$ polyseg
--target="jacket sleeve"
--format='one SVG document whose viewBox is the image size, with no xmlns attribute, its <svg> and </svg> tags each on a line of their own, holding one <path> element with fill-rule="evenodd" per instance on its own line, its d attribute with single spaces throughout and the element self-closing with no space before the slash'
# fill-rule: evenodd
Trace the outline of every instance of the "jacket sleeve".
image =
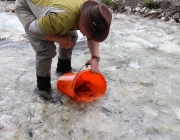
<svg viewBox="0 0 180 140">
<path fill-rule="evenodd" d="M 29 25 L 29 26 L 26 27 L 30 35 L 40 39 L 43 39 L 46 35 L 43 33 L 38 24 L 38 20 L 36 20 L 32 21 Z"/>
</svg>

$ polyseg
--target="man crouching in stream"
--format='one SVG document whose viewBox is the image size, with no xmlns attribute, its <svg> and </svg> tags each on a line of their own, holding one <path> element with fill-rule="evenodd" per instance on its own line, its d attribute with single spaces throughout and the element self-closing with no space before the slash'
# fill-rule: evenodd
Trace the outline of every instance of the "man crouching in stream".
<svg viewBox="0 0 180 140">
<path fill-rule="evenodd" d="M 36 66 L 37 88 L 35 89 L 35 93 L 47 100 L 48 100 L 54 103 L 61 100 L 56 97 L 58 96 L 51 87 L 51 66 L 52 60 L 56 55 L 56 47 L 54 43 L 55 42 L 59 43 L 58 55 L 58 59 L 56 71 L 59 73 L 65 73 L 71 71 L 71 61 L 72 51 L 78 37 L 76 29 L 80 31 L 83 35 L 87 37 L 87 43 L 91 54 L 91 58 L 84 63 L 91 65 L 91 71 L 95 73 L 99 73 L 99 65 L 98 63 L 100 59 L 99 54 L 99 42 L 104 41 L 107 37 L 109 33 L 112 17 L 112 13 L 106 5 L 90 0 L 55 0 L 51 1 L 47 0 L 16 0 L 16 13 L 23 26 L 25 30 L 29 40 L 36 54 Z"/>
</svg>

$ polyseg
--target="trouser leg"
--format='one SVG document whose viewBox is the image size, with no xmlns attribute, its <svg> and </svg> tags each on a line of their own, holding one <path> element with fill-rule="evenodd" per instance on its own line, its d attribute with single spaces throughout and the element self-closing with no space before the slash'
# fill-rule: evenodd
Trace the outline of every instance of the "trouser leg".
<svg viewBox="0 0 180 140">
<path fill-rule="evenodd" d="M 54 43 L 55 42 L 41 40 L 35 37 L 31 34 L 28 31 L 29 26 L 32 21 L 36 20 L 36 18 L 31 11 L 28 6 L 25 0 L 17 0 L 16 3 L 16 13 L 19 19 L 23 25 L 28 38 L 32 46 L 36 53 L 36 69 L 37 81 L 37 85 L 48 85 L 50 84 L 50 78 L 49 78 L 51 74 L 51 68 L 52 58 L 55 57 L 56 53 L 56 47 Z M 41 77 L 45 77 L 48 79 L 46 84 L 38 84 L 43 81 L 41 80 L 39 80 L 38 77 L 41 79 Z M 42 86 L 40 87 L 42 90 Z M 46 88 L 46 86 L 43 87 Z"/>
<path fill-rule="evenodd" d="M 32 46 L 36 53 L 36 68 L 37 82 L 37 86 L 39 90 L 43 90 L 50 89 L 51 87 L 51 70 L 52 58 L 55 57 L 56 53 L 56 47 L 53 42 L 48 41 L 44 41 L 34 38 L 29 34 L 28 33 L 27 29 L 26 31 L 27 35 L 30 41 Z"/>
<path fill-rule="evenodd" d="M 30 41 L 32 46 L 36 53 L 36 74 L 39 76 L 43 77 L 47 77 L 51 75 L 51 71 L 52 57 L 53 59 L 56 55 L 56 47 L 54 43 L 55 42 L 41 40 L 33 37 L 29 32 L 28 34 L 28 30 L 25 29 L 28 37 Z M 29 24 L 25 25 L 28 26 L 28 25 Z"/>
<path fill-rule="evenodd" d="M 28 6 L 25 0 L 16 0 L 15 5 L 15 12 L 16 14 L 23 26 L 25 29 L 26 24 L 31 21 L 35 20 L 36 18 L 31 11 Z"/>
<path fill-rule="evenodd" d="M 77 40 L 78 38 L 78 36 L 77 31 L 70 31 L 67 33 L 70 37 L 71 35 L 72 41 L 74 44 L 74 46 L 70 47 L 72 48 L 66 49 L 65 49 L 60 46 L 59 47 L 58 52 L 58 56 L 57 71 L 60 72 L 66 72 L 71 70 L 71 61 L 72 51 L 75 45 Z"/>
</svg>

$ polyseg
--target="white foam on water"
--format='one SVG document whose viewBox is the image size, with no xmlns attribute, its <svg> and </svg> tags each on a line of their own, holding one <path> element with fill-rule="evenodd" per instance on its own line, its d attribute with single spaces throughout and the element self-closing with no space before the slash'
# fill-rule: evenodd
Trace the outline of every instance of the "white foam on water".
<svg viewBox="0 0 180 140">
<path fill-rule="evenodd" d="M 139 66 L 137 62 L 131 62 L 128 66 L 127 70 L 136 70 L 141 69 L 141 68 L 140 64 Z"/>
<path fill-rule="evenodd" d="M 161 44 L 159 47 L 159 50 L 169 53 L 175 53 L 180 54 L 180 46 L 173 43 L 168 42 L 168 43 Z"/>
</svg>

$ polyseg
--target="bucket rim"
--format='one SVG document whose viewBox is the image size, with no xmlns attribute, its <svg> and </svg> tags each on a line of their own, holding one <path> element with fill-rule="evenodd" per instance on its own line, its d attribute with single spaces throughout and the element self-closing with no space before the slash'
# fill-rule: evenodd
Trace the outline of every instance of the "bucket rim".
<svg viewBox="0 0 180 140">
<path fill-rule="evenodd" d="M 83 73 L 87 72 L 91 72 L 90 69 L 86 69 L 88 70 L 83 70 L 79 72 L 77 72 L 77 73 L 74 79 L 73 78 L 73 82 L 71 86 L 72 87 L 76 86 L 75 85 L 75 82 L 80 74 Z M 103 80 L 104 78 L 105 86 L 106 86 L 105 89 L 107 88 L 106 82 L 104 76 L 100 73 L 93 73 L 95 74 L 99 74 L 102 78 Z"/>
</svg>

